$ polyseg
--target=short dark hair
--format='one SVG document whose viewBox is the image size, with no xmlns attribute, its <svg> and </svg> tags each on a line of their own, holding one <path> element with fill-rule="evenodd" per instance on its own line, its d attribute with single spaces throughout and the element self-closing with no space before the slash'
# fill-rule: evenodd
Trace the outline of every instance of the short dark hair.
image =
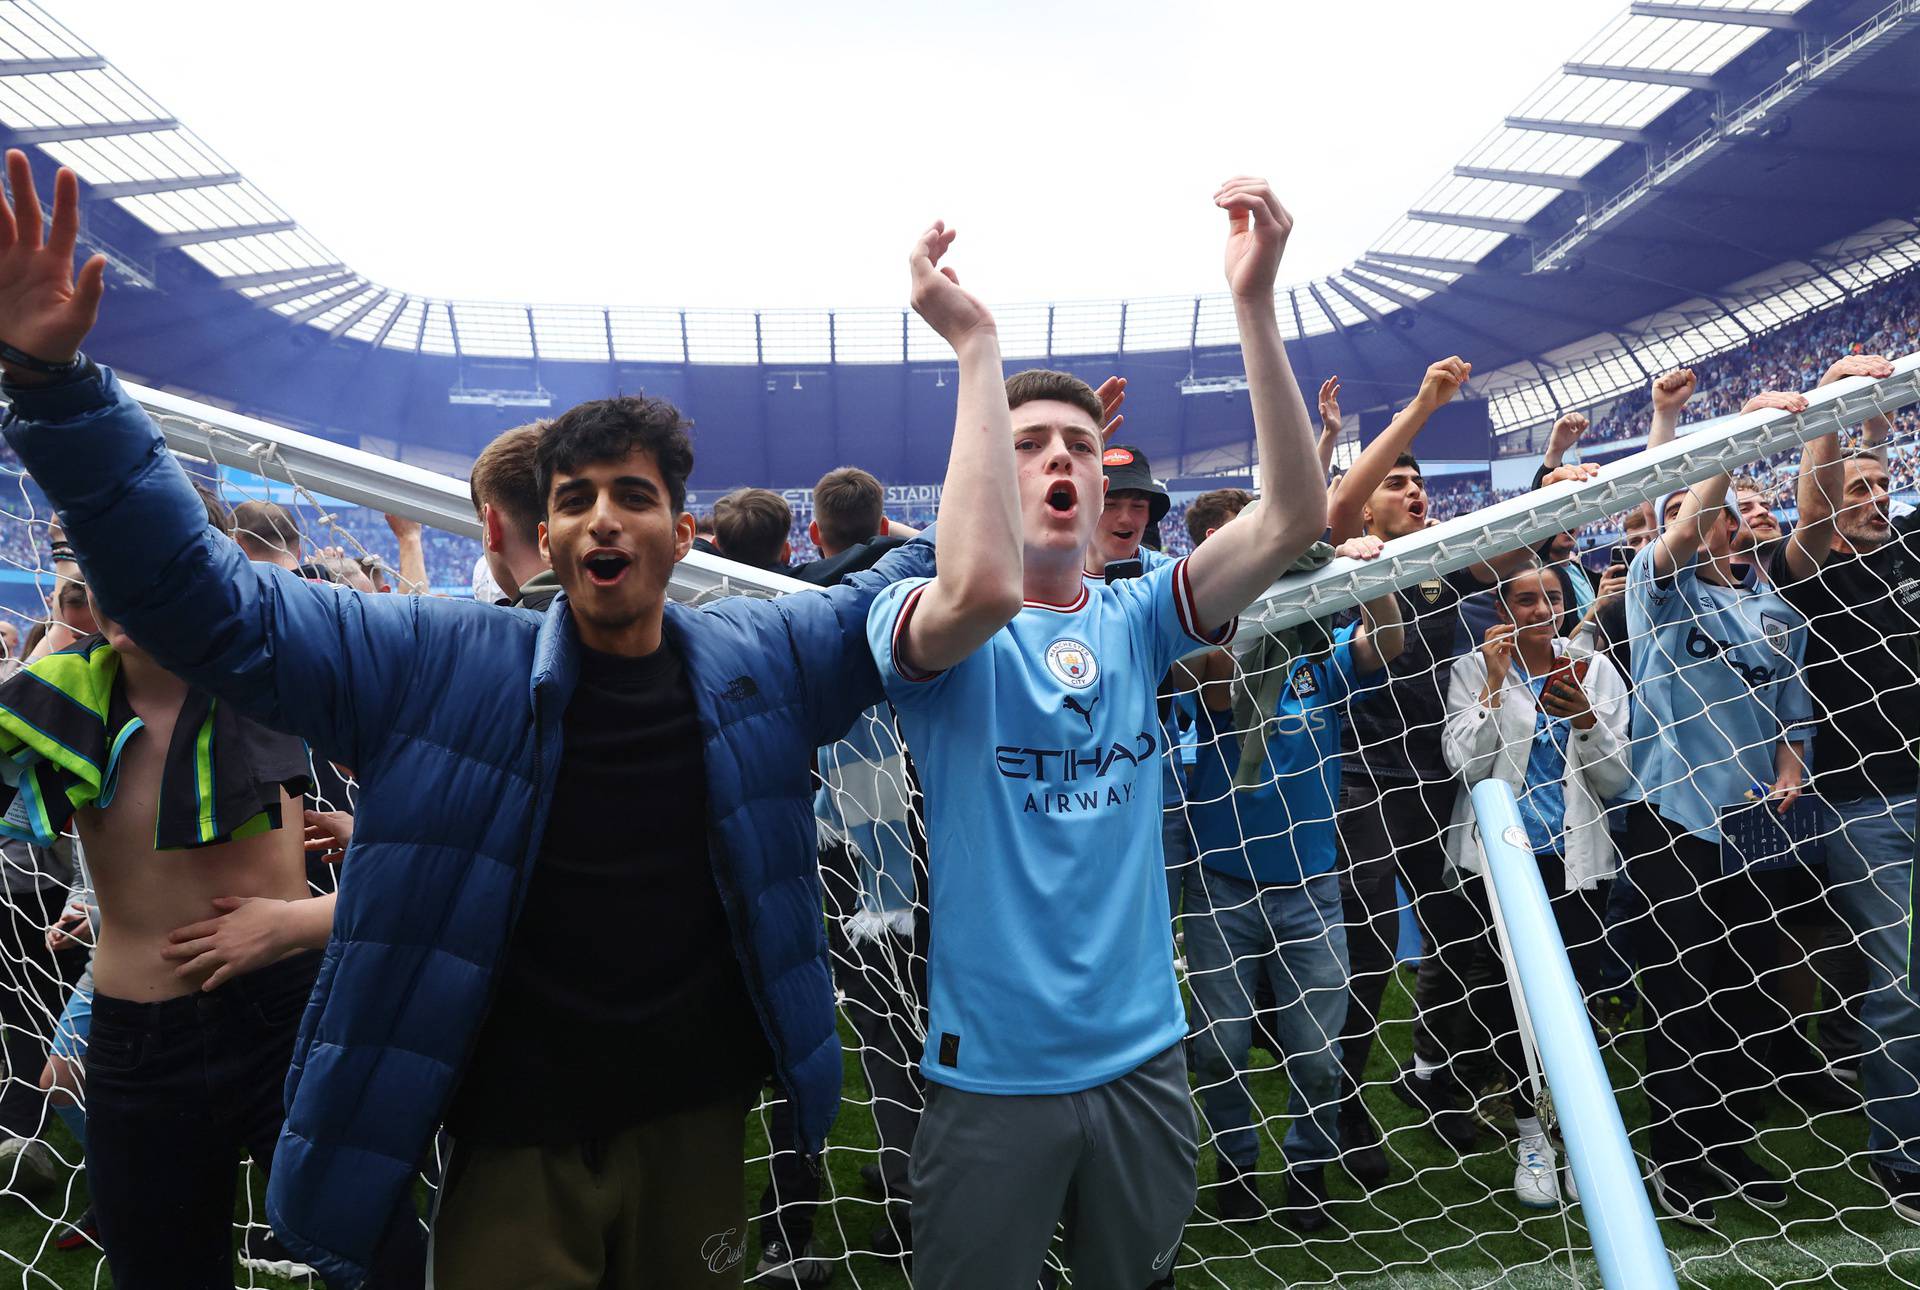
<svg viewBox="0 0 1920 1290">
<path fill-rule="evenodd" d="M 529 542 L 536 541 L 538 525 L 546 510 L 536 471 L 536 456 L 545 420 L 509 429 L 492 440 L 479 454 L 470 473 L 470 495 L 477 517 L 485 504 L 493 506 Z"/>
<path fill-rule="evenodd" d="M 587 464 L 622 460 L 636 450 L 649 454 L 668 487 L 672 510 L 676 516 L 685 509 L 686 483 L 694 464 L 692 444 L 687 432 L 692 426 L 671 402 L 650 396 L 620 396 L 578 404 L 540 429 L 535 461 L 540 517 L 546 517 L 553 477 L 558 473 L 573 473 Z"/>
<path fill-rule="evenodd" d="M 233 527 L 232 534 L 238 541 L 261 549 L 278 548 L 290 555 L 300 550 L 301 534 L 295 519 L 287 508 L 275 502 L 247 500 L 234 507 L 232 518 Z"/>
<path fill-rule="evenodd" d="M 1047 400 L 1065 403 L 1087 413 L 1096 428 L 1104 427 L 1104 410 L 1098 397 L 1090 385 L 1072 374 L 1046 369 L 1030 369 L 1016 374 L 1006 380 L 1006 392 L 1010 410 L 1029 402 Z"/>
<path fill-rule="evenodd" d="M 1392 464 L 1392 468 L 1407 468 L 1419 472 L 1422 468 L 1418 460 L 1411 452 L 1403 451 L 1396 458 Z"/>
<path fill-rule="evenodd" d="M 1196 546 L 1204 540 L 1209 530 L 1219 528 L 1253 502 L 1253 494 L 1241 488 L 1223 488 L 1202 493 L 1188 505 L 1185 522 L 1191 542 Z"/>
<path fill-rule="evenodd" d="M 721 497 L 714 505 L 716 541 L 722 555 L 731 560 L 761 568 L 779 565 L 782 545 L 788 541 L 792 520 L 791 508 L 780 495 L 766 488 L 740 488 Z"/>
<path fill-rule="evenodd" d="M 823 544 L 843 550 L 878 536 L 884 521 L 884 490 L 879 479 L 859 467 L 845 466 L 829 472 L 820 479 L 813 490 L 814 517 L 819 526 Z"/>
</svg>

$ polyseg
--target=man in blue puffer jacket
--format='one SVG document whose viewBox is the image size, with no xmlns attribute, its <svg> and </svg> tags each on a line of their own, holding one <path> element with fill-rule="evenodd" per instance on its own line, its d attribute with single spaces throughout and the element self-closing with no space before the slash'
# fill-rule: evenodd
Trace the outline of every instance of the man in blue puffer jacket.
<svg viewBox="0 0 1920 1290">
<path fill-rule="evenodd" d="M 548 511 L 541 538 L 564 590 L 546 615 L 443 600 L 360 595 L 253 563 L 205 524 L 205 510 L 151 422 L 108 372 L 77 354 L 102 295 L 101 259 L 73 274 L 78 184 L 62 170 L 47 242 L 25 157 L 11 152 L 12 216 L 0 215 L 0 363 L 12 409 L 5 434 L 60 514 L 100 605 L 168 669 L 359 774 L 365 786 L 333 931 L 287 1076 L 288 1116 L 273 1163 L 267 1216 L 286 1246 L 338 1286 L 357 1283 L 439 1122 L 448 1116 L 458 1137 L 436 1223 L 434 1278 L 442 1286 L 630 1286 L 647 1284 L 738 1285 L 746 1235 L 741 1177 L 743 1110 L 767 1072 L 794 1102 L 801 1147 L 817 1152 L 835 1114 L 842 1076 L 816 871 L 808 757 L 882 696 L 863 634 L 869 602 L 890 581 L 931 572 L 931 547 L 915 542 L 840 586 L 766 601 L 733 598 L 696 612 L 665 601 L 669 573 L 694 540 L 683 497 L 692 454 L 678 413 L 658 399 L 606 399 L 563 414 L 542 437 L 538 467 Z"/>
</svg>

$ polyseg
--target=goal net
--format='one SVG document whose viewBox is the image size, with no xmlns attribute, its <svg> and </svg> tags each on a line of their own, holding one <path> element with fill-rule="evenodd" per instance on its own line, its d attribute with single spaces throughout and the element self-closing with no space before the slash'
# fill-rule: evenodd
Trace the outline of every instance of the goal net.
<svg viewBox="0 0 1920 1290">
<path fill-rule="evenodd" d="M 1166 737 L 1165 873 L 1116 876 L 1167 888 L 1167 951 L 1189 1012 L 1188 1056 L 1200 1143 L 1198 1199 L 1173 1268 L 1186 1287 L 1600 1285 L 1592 1217 L 1573 1193 L 1537 1046 L 1553 1039 L 1516 1002 L 1498 910 L 1477 873 L 1469 779 L 1509 778 L 1633 1148 L 1671 1207 L 1711 1208 L 1710 1223 L 1660 1223 L 1683 1285 L 1879 1285 L 1920 1283 L 1920 1229 L 1901 1216 L 1873 1165 L 1920 1170 L 1920 1013 L 1905 979 L 1919 681 L 1885 694 L 1865 683 L 1901 663 L 1920 676 L 1919 631 L 1889 629 L 1920 595 L 1920 564 L 1836 559 L 1809 574 L 1821 594 L 1737 591 L 1695 578 L 1626 593 L 1625 630 L 1608 604 L 1563 647 L 1592 712 L 1540 716 L 1548 675 L 1509 659 L 1505 685 L 1486 690 L 1486 630 L 1525 612 L 1472 571 L 1488 559 L 1574 534 L 1575 553 L 1533 580 L 1576 624 L 1605 583 L 1628 513 L 1731 470 L 1760 481 L 1788 530 L 1802 442 L 1888 415 L 1891 499 L 1835 502 L 1891 512 L 1894 538 L 1909 532 L 1920 437 L 1920 353 L 1883 380 L 1852 379 L 1811 392 L 1808 410 L 1717 417 L 1581 480 L 1482 504 L 1394 543 L 1376 560 L 1343 559 L 1283 581 L 1244 616 L 1235 648 L 1201 691 L 1172 684 L 1157 716 Z M 793 1154 L 781 1095 L 770 1085 L 749 1118 L 747 1277 L 763 1285 L 909 1286 L 910 1147 L 924 1089 L 929 864 L 912 753 L 883 704 L 816 762 L 822 890 L 847 1060 L 842 1110 L 818 1168 Z M 87 959 L 84 872 L 71 846 L 2 848 L 0 1261 L 24 1286 L 108 1285 L 98 1246 L 85 1236 L 84 1053 L 72 1004 Z M 294 518 L 307 572 L 379 591 L 489 598 L 465 481 L 441 478 L 156 392 L 141 392 L 187 469 L 228 507 L 275 501 Z M 0 601 L 24 655 L 37 632 L 85 630 L 61 595 L 78 568 L 57 558 L 48 504 L 9 456 L 0 519 Z M 675 574 L 674 597 L 808 594 L 793 581 L 696 554 Z M 284 1284 L 264 1226 L 257 1166 L 234 1214 L 243 1286 Z M 1787 814 L 1767 817 L 1783 742 L 1805 750 L 1811 792 Z M 1406 643 L 1384 675 L 1366 667 L 1387 601 L 1401 606 Z M 352 812 L 357 785 L 342 768 L 315 765 L 316 810 Z M 340 859 L 313 853 L 314 892 L 332 889 Z M 1786 557 L 1766 543 L 1752 559 L 1778 582 Z M 1854 732 L 1860 753 L 1832 761 L 1833 728 Z M 1742 1152 L 1757 1176 L 1726 1182 L 1730 1150 Z M 420 1178 L 423 1217 L 439 1177 L 431 1160 Z M 72 932 L 70 948 L 48 949 L 54 924 Z M 1056 1257 L 1045 1278 L 1074 1281 Z"/>
</svg>

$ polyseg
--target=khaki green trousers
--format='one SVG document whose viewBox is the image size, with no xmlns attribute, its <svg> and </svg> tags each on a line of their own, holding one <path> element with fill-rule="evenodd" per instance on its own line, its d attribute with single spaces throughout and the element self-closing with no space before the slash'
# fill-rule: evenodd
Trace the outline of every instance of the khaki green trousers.
<svg viewBox="0 0 1920 1290">
<path fill-rule="evenodd" d="M 428 1290 L 729 1290 L 740 1285 L 747 1266 L 749 1235 L 744 1195 L 744 1102 L 731 1100 L 673 1115 L 583 1145 L 517 1147 L 455 1143 L 432 1227 Z"/>
</svg>

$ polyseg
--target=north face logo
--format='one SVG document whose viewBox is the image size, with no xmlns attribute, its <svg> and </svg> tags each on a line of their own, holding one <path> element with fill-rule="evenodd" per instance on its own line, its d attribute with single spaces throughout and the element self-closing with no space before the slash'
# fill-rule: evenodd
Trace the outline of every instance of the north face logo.
<svg viewBox="0 0 1920 1290">
<path fill-rule="evenodd" d="M 757 697 L 759 693 L 757 683 L 751 676 L 743 675 L 733 679 L 720 695 L 722 699 L 735 702 L 741 702 Z"/>
</svg>

